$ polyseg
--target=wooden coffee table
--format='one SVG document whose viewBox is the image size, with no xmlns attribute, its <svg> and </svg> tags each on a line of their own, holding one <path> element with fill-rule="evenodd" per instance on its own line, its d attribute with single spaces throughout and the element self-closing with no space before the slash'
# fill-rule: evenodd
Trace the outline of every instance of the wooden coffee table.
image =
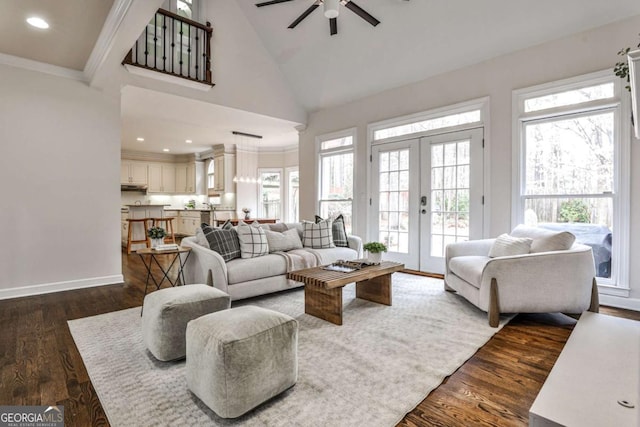
<svg viewBox="0 0 640 427">
<path fill-rule="evenodd" d="M 322 319 L 338 325 L 342 325 L 342 288 L 349 283 L 356 282 L 356 297 L 377 303 L 392 306 L 391 274 L 404 269 L 404 264 L 386 261 L 378 265 L 366 267 L 349 273 L 326 270 L 321 267 L 317 267 L 289 272 L 287 278 L 305 284 L 305 313 Z"/>
</svg>

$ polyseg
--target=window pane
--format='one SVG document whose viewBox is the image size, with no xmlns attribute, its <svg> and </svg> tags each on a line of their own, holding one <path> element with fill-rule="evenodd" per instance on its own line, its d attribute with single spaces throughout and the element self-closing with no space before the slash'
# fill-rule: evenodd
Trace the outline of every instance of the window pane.
<svg viewBox="0 0 640 427">
<path fill-rule="evenodd" d="M 260 201 L 261 205 L 261 215 L 266 218 L 271 218 L 282 219 L 281 214 L 281 176 L 280 172 L 263 172 L 260 174 L 261 184 L 261 197 Z"/>
<path fill-rule="evenodd" d="M 353 196 L 353 153 L 349 153 L 326 155 L 322 157 L 321 166 L 321 199 L 351 199 Z"/>
<path fill-rule="evenodd" d="M 526 155 L 525 166 L 526 172 L 525 195 L 600 194 L 613 191 L 614 121 L 614 112 L 608 112 L 569 119 L 564 119 L 547 122 L 531 123 L 525 125 L 526 142 L 525 147 Z"/>
<path fill-rule="evenodd" d="M 598 85 L 556 93 L 539 97 L 527 99 L 524 103 L 525 112 L 537 111 L 552 108 L 572 105 L 590 101 L 612 98 L 614 95 L 614 83 L 606 83 Z"/>
<path fill-rule="evenodd" d="M 391 137 L 405 135 L 454 126 L 471 123 L 479 122 L 481 118 L 480 110 L 474 110 L 472 111 L 448 115 L 441 117 L 416 122 L 384 129 L 378 130 L 374 132 L 374 140 L 378 140 Z"/>
<path fill-rule="evenodd" d="M 353 145 L 353 138 L 350 136 L 347 137 L 334 139 L 321 142 L 321 150 L 331 149 L 333 148 L 344 147 Z"/>
<path fill-rule="evenodd" d="M 555 230 L 567 230 L 576 236 L 576 241 L 592 247 L 597 277 L 611 278 L 611 252 L 613 221 L 613 200 L 610 196 L 602 198 L 547 198 L 525 199 L 525 224 Z"/>
<path fill-rule="evenodd" d="M 352 201 L 322 201 L 320 204 L 320 216 L 323 218 L 334 218 L 341 214 L 342 214 L 344 219 L 345 227 L 347 234 L 350 234 L 352 230 Z"/>
</svg>

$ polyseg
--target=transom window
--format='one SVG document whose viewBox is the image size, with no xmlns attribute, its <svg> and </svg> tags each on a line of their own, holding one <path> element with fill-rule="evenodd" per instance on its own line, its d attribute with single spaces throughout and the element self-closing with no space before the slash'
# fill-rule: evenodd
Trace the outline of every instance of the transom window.
<svg viewBox="0 0 640 427">
<path fill-rule="evenodd" d="M 519 135 L 514 148 L 521 154 L 515 187 L 517 191 L 514 222 L 555 230 L 565 230 L 575 234 L 577 242 L 590 246 L 593 251 L 596 275 L 602 285 L 626 285 L 626 274 L 620 266 L 626 265 L 625 244 L 628 227 L 628 215 L 624 215 L 625 203 L 621 196 L 627 190 L 628 172 L 620 160 L 620 152 L 629 141 L 623 141 L 621 128 L 622 110 L 619 80 L 608 73 L 588 76 L 533 89 L 517 91 L 514 95 L 520 112 L 517 126 Z"/>
<path fill-rule="evenodd" d="M 373 134 L 374 141 L 388 138 L 401 136 L 418 133 L 431 131 L 444 128 L 451 127 L 473 123 L 479 123 L 481 120 L 481 109 L 474 109 L 474 110 L 440 116 L 421 120 L 387 128 L 375 130 Z"/>
</svg>

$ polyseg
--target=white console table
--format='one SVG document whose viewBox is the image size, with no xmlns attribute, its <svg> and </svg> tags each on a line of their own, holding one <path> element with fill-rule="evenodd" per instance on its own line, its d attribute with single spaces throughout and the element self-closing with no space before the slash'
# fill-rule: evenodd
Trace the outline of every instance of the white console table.
<svg viewBox="0 0 640 427">
<path fill-rule="evenodd" d="M 596 427 L 608 426 L 627 427 L 640 427 L 640 322 L 584 311 L 552 370 L 539 393 L 530 410 L 529 423 L 531 427 L 565 426 Z M 626 401 L 631 408 L 620 405 L 619 401 Z"/>
</svg>

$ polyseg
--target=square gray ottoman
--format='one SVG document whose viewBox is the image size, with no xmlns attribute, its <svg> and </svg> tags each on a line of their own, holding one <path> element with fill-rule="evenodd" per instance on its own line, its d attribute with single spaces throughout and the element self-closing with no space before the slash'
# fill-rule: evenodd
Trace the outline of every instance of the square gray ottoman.
<svg viewBox="0 0 640 427">
<path fill-rule="evenodd" d="M 143 305 L 142 324 L 143 339 L 150 352 L 160 361 L 168 361 L 184 358 L 186 353 L 186 340 L 185 335 L 188 322 L 203 315 L 230 308 L 230 296 L 216 288 L 202 284 L 195 284 L 162 289 L 146 295 Z"/>
<path fill-rule="evenodd" d="M 187 329 L 187 346 L 186 375 L 188 388 L 219 416 L 225 418 L 236 418 L 294 385 L 297 380 L 297 349 L 298 325 L 296 320 L 287 315 L 255 306 L 245 306 L 207 315 L 189 322 Z"/>
</svg>

